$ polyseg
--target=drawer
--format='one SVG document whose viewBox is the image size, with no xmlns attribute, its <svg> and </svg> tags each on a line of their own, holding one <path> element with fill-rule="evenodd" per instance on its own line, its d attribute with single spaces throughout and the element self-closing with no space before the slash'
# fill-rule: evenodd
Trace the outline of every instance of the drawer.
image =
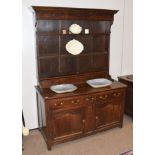
<svg viewBox="0 0 155 155">
<path fill-rule="evenodd" d="M 55 110 L 59 109 L 72 108 L 84 105 L 83 102 L 83 98 L 82 97 L 78 98 L 79 97 L 75 98 L 66 98 L 68 99 L 64 98 L 66 99 L 51 100 L 49 103 L 49 108 Z"/>
<path fill-rule="evenodd" d="M 123 92 L 119 91 L 111 91 L 113 92 L 108 92 L 97 94 L 96 99 L 98 101 L 108 101 L 116 99 L 122 99 L 123 95 Z"/>
</svg>

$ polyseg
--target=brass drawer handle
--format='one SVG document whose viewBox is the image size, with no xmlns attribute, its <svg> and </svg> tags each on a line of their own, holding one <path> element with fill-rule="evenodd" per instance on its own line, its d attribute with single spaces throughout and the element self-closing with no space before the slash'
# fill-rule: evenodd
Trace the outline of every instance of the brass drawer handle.
<svg viewBox="0 0 155 155">
<path fill-rule="evenodd" d="M 81 101 L 78 100 L 74 100 L 76 101 L 72 100 L 71 103 L 77 104 Z"/>
<path fill-rule="evenodd" d="M 96 99 L 93 97 L 90 98 L 86 98 L 86 102 L 87 101 L 93 100 L 92 101 Z"/>
<path fill-rule="evenodd" d="M 103 95 L 105 96 L 101 96 L 98 98 L 103 99 L 105 99 L 109 96 L 107 95 Z"/>
<path fill-rule="evenodd" d="M 96 98 L 92 97 L 91 100 L 94 100 Z"/>
<path fill-rule="evenodd" d="M 116 97 L 120 96 L 121 93 L 115 93 L 112 95 Z"/>
<path fill-rule="evenodd" d="M 96 119 L 98 119 L 98 116 L 96 116 Z"/>
</svg>

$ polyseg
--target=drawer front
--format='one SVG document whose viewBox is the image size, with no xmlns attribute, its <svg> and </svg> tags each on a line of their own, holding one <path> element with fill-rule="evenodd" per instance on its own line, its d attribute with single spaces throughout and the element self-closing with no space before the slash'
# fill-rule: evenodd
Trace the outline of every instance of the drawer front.
<svg viewBox="0 0 155 155">
<path fill-rule="evenodd" d="M 80 106 L 84 106 L 83 101 L 83 97 L 74 97 L 70 98 L 66 98 L 68 99 L 64 98 L 65 99 L 51 100 L 49 103 L 49 108 L 53 110 L 60 110 L 63 109 L 61 110 L 68 108 L 66 109 L 71 108 L 75 108 Z"/>
<path fill-rule="evenodd" d="M 97 94 L 96 97 L 97 102 L 96 103 L 104 102 L 105 101 L 118 100 L 122 100 L 122 98 L 124 94 L 124 92 L 120 91 L 109 91 L 111 92 L 101 93 Z"/>
<path fill-rule="evenodd" d="M 49 101 L 49 108 L 54 110 L 58 109 L 71 108 L 82 106 L 88 106 L 92 105 L 95 101 L 96 100 L 96 96 L 91 94 L 90 95 L 86 95 L 78 97 L 73 97 L 60 99 L 54 100 Z"/>
</svg>

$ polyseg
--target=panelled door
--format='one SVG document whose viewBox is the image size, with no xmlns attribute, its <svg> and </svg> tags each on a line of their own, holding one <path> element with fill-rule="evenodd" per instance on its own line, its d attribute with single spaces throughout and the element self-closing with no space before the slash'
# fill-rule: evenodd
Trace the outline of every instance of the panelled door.
<svg viewBox="0 0 155 155">
<path fill-rule="evenodd" d="M 84 107 L 80 107 L 80 108 L 66 110 L 59 112 L 54 112 L 54 110 L 51 114 L 51 136 L 55 139 L 66 139 L 70 137 L 74 137 L 83 134 L 84 129 L 85 119 L 84 115 L 85 113 L 85 109 Z"/>
</svg>

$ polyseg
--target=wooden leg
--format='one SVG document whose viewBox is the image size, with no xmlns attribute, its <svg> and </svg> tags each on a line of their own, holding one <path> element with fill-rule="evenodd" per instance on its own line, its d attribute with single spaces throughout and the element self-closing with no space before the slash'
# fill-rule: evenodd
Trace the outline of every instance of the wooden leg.
<svg viewBox="0 0 155 155">
<path fill-rule="evenodd" d="M 121 123 L 120 126 L 120 128 L 123 128 L 123 123 Z"/>
<path fill-rule="evenodd" d="M 51 142 L 48 141 L 47 144 L 47 149 L 50 151 L 52 149 L 52 145 Z"/>
</svg>

